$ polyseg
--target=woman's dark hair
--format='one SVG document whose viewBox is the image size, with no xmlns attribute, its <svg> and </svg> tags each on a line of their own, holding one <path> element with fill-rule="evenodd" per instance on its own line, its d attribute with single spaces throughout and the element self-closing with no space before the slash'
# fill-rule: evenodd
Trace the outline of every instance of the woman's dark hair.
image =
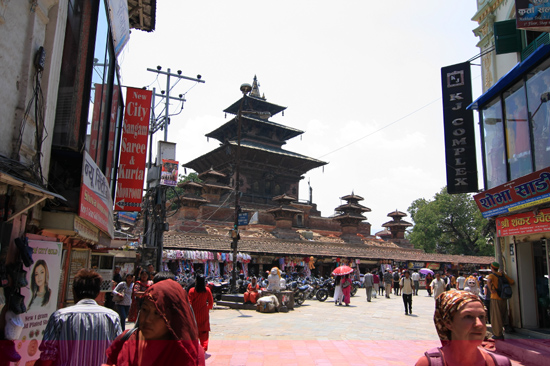
<svg viewBox="0 0 550 366">
<path fill-rule="evenodd" d="M 340 285 L 341 281 L 341 277 L 340 276 L 336 276 L 335 279 L 335 286 L 336 286 Z"/>
<path fill-rule="evenodd" d="M 205 280 L 204 276 L 200 275 L 198 275 L 196 276 L 195 287 L 195 291 L 200 292 L 206 292 Z"/>
<path fill-rule="evenodd" d="M 41 266 L 45 269 L 45 281 L 44 285 L 45 293 L 43 297 L 42 302 L 39 306 L 45 306 L 49 302 L 51 291 L 49 288 L 49 272 L 47 264 L 44 259 L 41 259 L 36 261 L 36 262 L 31 273 L 31 282 L 30 286 L 32 295 L 31 301 L 29 303 L 28 307 L 30 307 L 34 301 L 37 295 L 39 288 L 36 282 L 35 277 L 35 272 L 38 267 Z"/>
<path fill-rule="evenodd" d="M 170 279 L 175 280 L 176 277 L 175 276 L 172 272 L 166 271 L 163 271 L 156 273 L 153 279 L 153 283 L 156 283 L 165 280 Z"/>
<path fill-rule="evenodd" d="M 73 286 L 73 292 L 75 300 L 79 301 L 83 299 L 95 299 L 99 295 L 102 281 L 102 277 L 96 272 L 92 270 L 84 269 L 80 269 L 77 273 L 74 279 Z"/>
</svg>

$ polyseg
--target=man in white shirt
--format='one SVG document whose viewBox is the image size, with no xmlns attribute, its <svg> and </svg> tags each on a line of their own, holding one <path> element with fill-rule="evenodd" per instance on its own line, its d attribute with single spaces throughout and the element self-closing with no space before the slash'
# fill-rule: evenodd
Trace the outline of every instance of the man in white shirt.
<svg viewBox="0 0 550 366">
<path fill-rule="evenodd" d="M 459 276 L 456 281 L 457 281 L 457 288 L 460 290 L 464 290 L 466 281 L 466 279 L 463 274 L 464 273 L 460 273 Z"/>
<path fill-rule="evenodd" d="M 405 315 L 409 315 L 409 312 L 412 316 L 412 305 L 413 285 L 413 281 L 410 275 L 410 271 L 405 271 L 405 277 L 402 277 L 400 280 L 399 286 L 401 290 L 403 301 L 405 308 Z"/>
<path fill-rule="evenodd" d="M 413 294 L 414 295 L 418 296 L 419 284 L 420 278 L 420 274 L 416 271 L 412 273 L 411 277 L 414 285 L 414 289 Z"/>
<path fill-rule="evenodd" d="M 441 275 L 438 271 L 438 273 L 436 273 L 435 278 L 432 282 L 430 286 L 431 286 L 433 294 L 434 294 L 434 299 L 437 299 L 438 296 L 445 291 L 446 284 L 444 280 L 442 278 L 441 280 Z"/>
</svg>

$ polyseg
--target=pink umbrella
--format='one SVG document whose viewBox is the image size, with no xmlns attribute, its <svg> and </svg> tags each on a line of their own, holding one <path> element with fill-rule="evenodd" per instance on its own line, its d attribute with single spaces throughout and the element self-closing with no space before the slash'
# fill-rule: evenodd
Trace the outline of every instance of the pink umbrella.
<svg viewBox="0 0 550 366">
<path fill-rule="evenodd" d="M 433 274 L 435 273 L 431 270 L 427 268 L 423 268 L 418 271 L 422 274 L 428 275 L 427 274 L 435 275 Z"/>
<path fill-rule="evenodd" d="M 332 275 L 337 276 L 341 276 L 349 274 L 353 272 L 354 270 L 354 269 L 346 265 L 342 265 L 344 266 L 337 267 L 332 273 Z"/>
</svg>

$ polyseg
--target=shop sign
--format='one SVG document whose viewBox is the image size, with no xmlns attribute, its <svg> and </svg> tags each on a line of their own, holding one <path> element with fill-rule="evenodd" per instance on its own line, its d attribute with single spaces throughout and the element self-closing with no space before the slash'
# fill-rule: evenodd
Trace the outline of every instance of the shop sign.
<svg viewBox="0 0 550 366">
<path fill-rule="evenodd" d="M 17 350 L 22 357 L 18 364 L 21 365 L 33 365 L 40 358 L 40 352 L 39 348 L 46 325 L 51 314 L 56 311 L 60 284 L 61 274 L 62 243 L 49 241 L 29 240 L 29 247 L 33 249 L 33 255 L 34 264 L 30 267 L 23 267 L 27 274 L 26 279 L 30 286 L 21 287 L 21 294 L 24 298 L 24 302 L 27 306 L 27 312 L 20 315 L 23 322 L 23 327 L 20 337 L 23 341 L 15 341 L 18 345 Z"/>
<path fill-rule="evenodd" d="M 424 268 L 424 262 L 409 262 L 408 265 L 408 269 L 417 269 Z"/>
<path fill-rule="evenodd" d="M 439 270 L 441 266 L 440 263 L 427 263 L 425 268 L 427 268 L 433 270 Z"/>
<path fill-rule="evenodd" d="M 544 203 L 550 202 L 550 166 L 538 171 L 483 192 L 474 196 L 477 205 L 482 213 L 483 217 L 490 217 L 504 214 L 523 209 Z"/>
<path fill-rule="evenodd" d="M 497 235 L 498 237 L 539 233 L 550 232 L 550 209 L 544 209 L 534 213 L 531 211 L 519 214 L 498 218 L 496 220 Z"/>
<path fill-rule="evenodd" d="M 115 203 L 115 210 L 120 211 L 141 211 L 141 205 L 143 193 L 143 184 L 145 173 L 146 158 L 150 117 L 152 91 L 134 88 L 127 88 L 126 102 L 120 159 L 117 181 L 117 187 Z"/>
<path fill-rule="evenodd" d="M 531 31 L 548 32 L 550 31 L 550 1 L 546 0 L 516 0 L 516 29 L 523 29 Z"/>
<path fill-rule="evenodd" d="M 472 101 L 472 91 L 470 71 L 470 62 L 462 63 L 441 68 L 445 150 L 447 185 L 447 193 L 453 194 L 474 192 L 478 191 L 478 185 L 474 122 L 473 111 L 466 108 Z"/>
<path fill-rule="evenodd" d="M 96 244 L 98 242 L 99 230 L 91 225 L 87 224 L 84 220 L 77 216 L 74 216 L 74 229 L 78 236 L 86 240 L 92 241 Z"/>
<path fill-rule="evenodd" d="M 130 34 L 128 3 L 126 0 L 109 0 L 108 3 L 111 33 L 113 38 L 114 48 L 117 57 L 128 42 Z"/>
<path fill-rule="evenodd" d="M 111 196 L 111 192 L 106 178 L 87 152 L 85 150 L 82 171 L 82 182 L 79 209 L 79 216 L 91 223 L 108 234 L 112 239 L 114 235 L 113 214 L 113 204 Z"/>
</svg>

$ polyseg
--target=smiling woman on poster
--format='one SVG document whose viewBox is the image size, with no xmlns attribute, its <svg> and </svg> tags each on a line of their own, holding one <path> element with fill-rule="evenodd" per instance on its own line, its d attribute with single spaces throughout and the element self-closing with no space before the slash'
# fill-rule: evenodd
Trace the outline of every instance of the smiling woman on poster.
<svg viewBox="0 0 550 366">
<path fill-rule="evenodd" d="M 31 273 L 30 289 L 31 293 L 31 299 L 27 307 L 27 312 L 35 311 L 39 309 L 39 307 L 44 307 L 48 305 L 50 299 L 51 291 L 49 287 L 49 271 L 45 260 L 41 259 L 35 262 L 35 264 Z"/>
</svg>

